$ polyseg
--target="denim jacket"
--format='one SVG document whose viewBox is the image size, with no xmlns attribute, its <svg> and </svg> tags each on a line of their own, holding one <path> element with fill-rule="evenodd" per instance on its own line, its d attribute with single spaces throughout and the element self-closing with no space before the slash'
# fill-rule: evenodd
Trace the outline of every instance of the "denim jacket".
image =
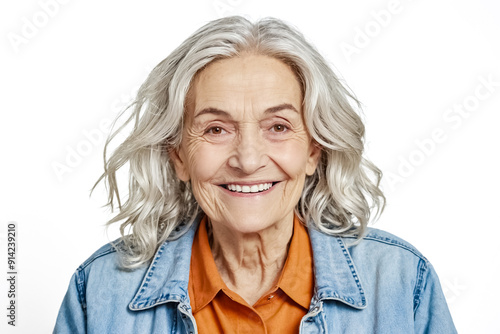
<svg viewBox="0 0 500 334">
<path fill-rule="evenodd" d="M 410 244 L 386 232 L 371 228 L 360 243 L 349 246 L 356 239 L 329 236 L 310 228 L 309 233 L 314 257 L 315 289 L 308 313 L 302 318 L 299 333 L 402 333 L 406 334 L 415 333 L 456 333 L 437 275 L 431 264 Z M 57 318 L 54 333 L 199 333 L 192 313 L 188 293 L 188 283 L 192 242 L 199 223 L 195 223 L 182 237 L 162 244 L 150 265 L 129 272 L 118 268 L 118 254 L 110 244 L 103 246 L 78 268 L 72 278 Z"/>
</svg>

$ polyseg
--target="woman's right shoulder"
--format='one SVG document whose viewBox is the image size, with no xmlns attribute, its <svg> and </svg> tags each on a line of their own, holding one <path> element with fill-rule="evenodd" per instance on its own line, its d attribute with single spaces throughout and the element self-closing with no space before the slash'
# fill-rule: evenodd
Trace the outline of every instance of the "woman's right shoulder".
<svg viewBox="0 0 500 334">
<path fill-rule="evenodd" d="M 103 294 L 113 294 L 115 299 L 122 295 L 127 295 L 130 301 L 141 283 L 147 270 L 150 265 L 145 264 L 134 269 L 126 269 L 122 264 L 121 255 L 117 248 L 123 245 L 123 239 L 119 238 L 104 245 L 97 250 L 78 267 L 74 273 L 73 279 L 82 300 L 87 299 L 92 295 L 100 295 L 102 299 Z"/>
<path fill-rule="evenodd" d="M 128 236 L 124 236 L 105 244 L 98 249 L 83 262 L 78 267 L 75 272 L 75 275 L 78 282 L 85 284 L 89 283 L 89 281 L 97 280 L 101 281 L 105 279 L 112 279 L 116 280 L 123 279 L 128 280 L 134 277 L 138 280 L 141 280 L 149 265 L 145 264 L 133 269 L 124 268 L 122 260 L 123 254 L 119 250 L 124 244 L 124 238 Z"/>
<path fill-rule="evenodd" d="M 120 256 L 117 249 L 123 242 L 123 238 L 122 237 L 103 245 L 98 249 L 91 255 L 77 268 L 77 272 L 89 269 L 94 266 L 120 266 Z"/>
<path fill-rule="evenodd" d="M 96 326 L 100 326 L 100 322 L 108 321 L 114 317 L 119 317 L 128 312 L 127 305 L 132 301 L 140 286 L 148 266 L 144 265 L 132 270 L 126 269 L 121 265 L 120 254 L 117 249 L 124 241 L 120 238 L 104 245 L 98 249 L 77 268 L 71 279 L 58 316 L 54 333 L 77 333 L 84 332 L 89 323 L 88 321 Z"/>
</svg>

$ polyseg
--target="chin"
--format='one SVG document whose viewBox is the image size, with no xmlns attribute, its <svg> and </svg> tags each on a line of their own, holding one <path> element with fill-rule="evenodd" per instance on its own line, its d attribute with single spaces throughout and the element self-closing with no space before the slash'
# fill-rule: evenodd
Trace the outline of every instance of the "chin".
<svg viewBox="0 0 500 334">
<path fill-rule="evenodd" d="M 278 228 L 283 223 L 287 221 L 292 225 L 293 223 L 293 218 L 288 219 L 288 215 L 285 217 L 278 217 L 274 218 L 262 213 L 256 214 L 245 214 L 243 216 L 241 211 L 239 214 L 231 216 L 230 220 L 226 220 L 226 223 L 221 223 L 234 232 L 243 234 L 258 233 L 265 230 L 270 229 Z"/>
</svg>

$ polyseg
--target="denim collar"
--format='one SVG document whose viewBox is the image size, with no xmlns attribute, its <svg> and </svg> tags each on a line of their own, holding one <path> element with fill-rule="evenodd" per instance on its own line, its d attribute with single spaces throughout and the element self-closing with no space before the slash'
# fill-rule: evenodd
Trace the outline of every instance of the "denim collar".
<svg viewBox="0 0 500 334">
<path fill-rule="evenodd" d="M 130 310 L 137 311 L 154 307 L 167 302 L 183 302 L 189 309 L 188 285 L 192 243 L 201 218 L 200 215 L 186 233 L 177 239 L 164 242 L 159 248 L 154 257 L 136 294 L 128 306 Z M 315 295 L 312 299 L 321 300 L 329 299 L 337 300 L 355 308 L 361 309 L 366 307 L 366 299 L 360 279 L 348 250 L 342 238 L 329 236 L 312 228 L 308 229 L 313 251 L 315 278 Z"/>
<path fill-rule="evenodd" d="M 160 246 L 155 255 L 154 259 L 150 265 L 138 290 L 135 296 L 129 304 L 129 310 L 136 311 L 151 308 L 160 304 L 171 302 L 182 302 L 189 306 L 188 289 L 189 273 L 191 258 L 191 253 L 193 240 L 200 221 L 199 216 L 186 233 L 176 240 L 167 240 Z"/>
<path fill-rule="evenodd" d="M 325 234 L 309 226 L 309 235 L 312 247 L 314 260 L 315 280 L 315 298 L 319 300 L 330 299 L 337 300 L 357 309 L 362 309 L 366 307 L 367 303 L 363 287 L 348 249 L 341 237 L 333 237 Z"/>
</svg>

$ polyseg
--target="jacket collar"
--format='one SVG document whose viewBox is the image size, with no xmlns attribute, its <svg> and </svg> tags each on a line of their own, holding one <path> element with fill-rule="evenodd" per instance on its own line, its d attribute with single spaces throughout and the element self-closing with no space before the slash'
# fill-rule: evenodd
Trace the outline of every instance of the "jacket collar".
<svg viewBox="0 0 500 334">
<path fill-rule="evenodd" d="M 168 302 L 182 302 L 190 307 L 188 292 L 189 271 L 191 259 L 191 250 L 194 236 L 203 215 L 199 215 L 187 232 L 178 239 L 164 242 L 159 248 L 145 275 L 141 285 L 129 305 L 130 310 L 135 311 L 146 309 Z M 329 236 L 312 228 L 308 229 L 313 252 L 315 279 L 315 300 L 332 299 L 337 300 L 355 308 L 361 309 L 366 307 L 366 300 L 363 287 L 349 252 L 342 238 Z"/>
<path fill-rule="evenodd" d="M 199 224 L 201 217 L 198 217 L 184 235 L 175 240 L 167 240 L 158 249 L 152 262 L 149 267 L 139 288 L 136 294 L 129 305 L 129 310 L 136 311 L 146 309 L 168 302 L 183 302 L 189 306 L 188 289 L 189 273 L 191 258 L 191 253 L 194 236 Z"/>
<path fill-rule="evenodd" d="M 355 308 L 361 309 L 366 307 L 366 298 L 362 284 L 350 254 L 342 238 L 329 236 L 309 226 L 309 234 L 313 251 L 314 263 L 316 292 L 315 296 L 318 300 L 329 299 L 337 300 Z"/>
</svg>

